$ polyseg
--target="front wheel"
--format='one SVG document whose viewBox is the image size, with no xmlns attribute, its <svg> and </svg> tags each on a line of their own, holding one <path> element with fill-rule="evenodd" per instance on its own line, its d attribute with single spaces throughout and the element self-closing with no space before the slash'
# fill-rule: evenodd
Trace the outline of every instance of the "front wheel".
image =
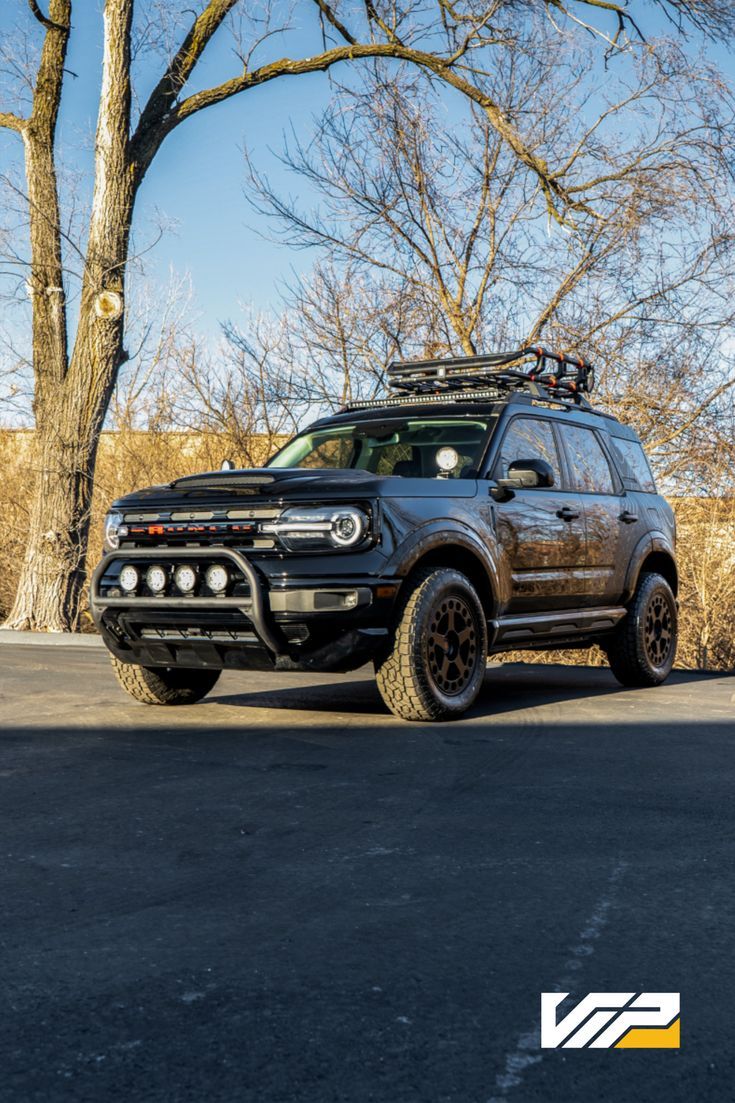
<svg viewBox="0 0 735 1103">
<path fill-rule="evenodd" d="M 668 583 L 661 575 L 654 573 L 643 573 L 625 616 L 606 648 L 611 669 L 618 681 L 625 686 L 648 687 L 659 685 L 667 678 L 674 664 L 678 635 L 678 622 L 676 601 Z"/>
<path fill-rule="evenodd" d="M 220 670 L 213 670 L 178 668 L 150 668 L 124 663 L 111 654 L 112 667 L 118 682 L 123 689 L 136 700 L 145 704 L 168 705 L 186 705 L 198 702 L 214 687 L 220 675 Z"/>
<path fill-rule="evenodd" d="M 483 683 L 487 654 L 487 627 L 483 609 L 476 592 L 467 578 L 456 570 L 440 568 L 426 571 L 417 576 L 403 605 L 400 619 L 395 629 L 391 650 L 387 657 L 376 666 L 377 684 L 383 700 L 394 715 L 406 720 L 432 721 L 453 719 L 465 712 L 475 700 Z"/>
</svg>

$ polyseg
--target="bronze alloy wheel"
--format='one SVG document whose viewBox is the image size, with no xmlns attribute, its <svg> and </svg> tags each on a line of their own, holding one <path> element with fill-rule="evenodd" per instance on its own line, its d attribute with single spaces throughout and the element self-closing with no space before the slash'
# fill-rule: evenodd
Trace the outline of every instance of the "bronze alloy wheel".
<svg viewBox="0 0 735 1103">
<path fill-rule="evenodd" d="M 674 634 L 672 611 L 669 603 L 662 592 L 657 591 L 652 596 L 646 609 L 644 627 L 644 640 L 647 657 L 654 667 L 661 668 L 666 664 L 673 646 Z"/>
<path fill-rule="evenodd" d="M 437 688 L 448 697 L 462 693 L 472 676 L 477 666 L 477 632 L 475 619 L 468 603 L 461 596 L 450 596 L 439 602 L 432 613 L 427 638 L 427 657 L 430 674 Z"/>
<path fill-rule="evenodd" d="M 604 644 L 613 674 L 622 685 L 643 687 L 659 685 L 667 678 L 674 664 L 677 642 L 677 604 L 672 589 L 667 580 L 655 572 L 644 572 L 640 576 L 636 590 L 627 608 L 627 613 Z"/>
<path fill-rule="evenodd" d="M 376 663 L 376 679 L 383 699 L 393 713 L 403 719 L 425 721 L 448 720 L 462 715 L 476 700 L 484 680 L 487 650 L 487 635 L 485 610 L 470 579 L 451 567 L 437 566 L 418 571 L 407 581 L 389 652 Z"/>
</svg>

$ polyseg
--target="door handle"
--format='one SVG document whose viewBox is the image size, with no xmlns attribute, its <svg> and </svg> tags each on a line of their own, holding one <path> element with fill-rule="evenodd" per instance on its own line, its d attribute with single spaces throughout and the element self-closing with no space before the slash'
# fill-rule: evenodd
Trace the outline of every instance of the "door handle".
<svg viewBox="0 0 735 1103">
<path fill-rule="evenodd" d="M 565 521 L 571 521 L 580 517 L 580 513 L 572 509 L 571 507 L 565 506 L 558 510 L 557 511 L 557 517 Z"/>
<path fill-rule="evenodd" d="M 638 516 L 632 512 L 626 509 L 619 517 L 620 521 L 626 524 L 630 524 L 634 523 L 638 521 Z"/>
</svg>

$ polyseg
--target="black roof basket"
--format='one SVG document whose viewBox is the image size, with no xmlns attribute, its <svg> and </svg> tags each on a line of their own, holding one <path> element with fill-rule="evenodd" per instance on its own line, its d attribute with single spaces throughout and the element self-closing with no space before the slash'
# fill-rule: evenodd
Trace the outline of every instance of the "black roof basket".
<svg viewBox="0 0 735 1103">
<path fill-rule="evenodd" d="M 595 381 L 594 368 L 583 359 L 550 351 L 540 346 L 529 346 L 514 351 L 484 355 L 392 363 L 387 370 L 388 383 L 391 390 L 407 397 L 462 392 L 470 394 L 490 389 L 524 390 L 536 397 L 589 406 L 584 396 L 593 391 Z M 531 369 L 523 367 L 533 360 Z"/>
</svg>

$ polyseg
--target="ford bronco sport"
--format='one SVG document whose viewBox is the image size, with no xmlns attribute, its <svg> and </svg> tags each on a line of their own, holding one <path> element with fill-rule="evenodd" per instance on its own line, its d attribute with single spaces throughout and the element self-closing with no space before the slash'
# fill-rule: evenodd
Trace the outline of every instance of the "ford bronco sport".
<svg viewBox="0 0 735 1103">
<path fill-rule="evenodd" d="M 348 672 L 372 660 L 383 699 L 393 714 L 408 720 L 445 720 L 461 715 L 479 695 L 488 656 L 512 649 L 587 648 L 596 643 L 606 652 L 614 675 L 625 686 L 653 686 L 665 680 L 674 662 L 677 634 L 675 524 L 671 508 L 658 493 L 636 432 L 589 404 L 595 373 L 585 362 L 535 347 L 504 354 L 391 365 L 388 394 L 382 400 L 354 403 L 293 437 L 262 469 L 209 472 L 136 492 L 114 503 L 106 519 L 105 553 L 91 580 L 91 609 L 120 683 L 138 701 L 160 704 L 192 704 L 212 689 L 223 669 Z"/>
</svg>

